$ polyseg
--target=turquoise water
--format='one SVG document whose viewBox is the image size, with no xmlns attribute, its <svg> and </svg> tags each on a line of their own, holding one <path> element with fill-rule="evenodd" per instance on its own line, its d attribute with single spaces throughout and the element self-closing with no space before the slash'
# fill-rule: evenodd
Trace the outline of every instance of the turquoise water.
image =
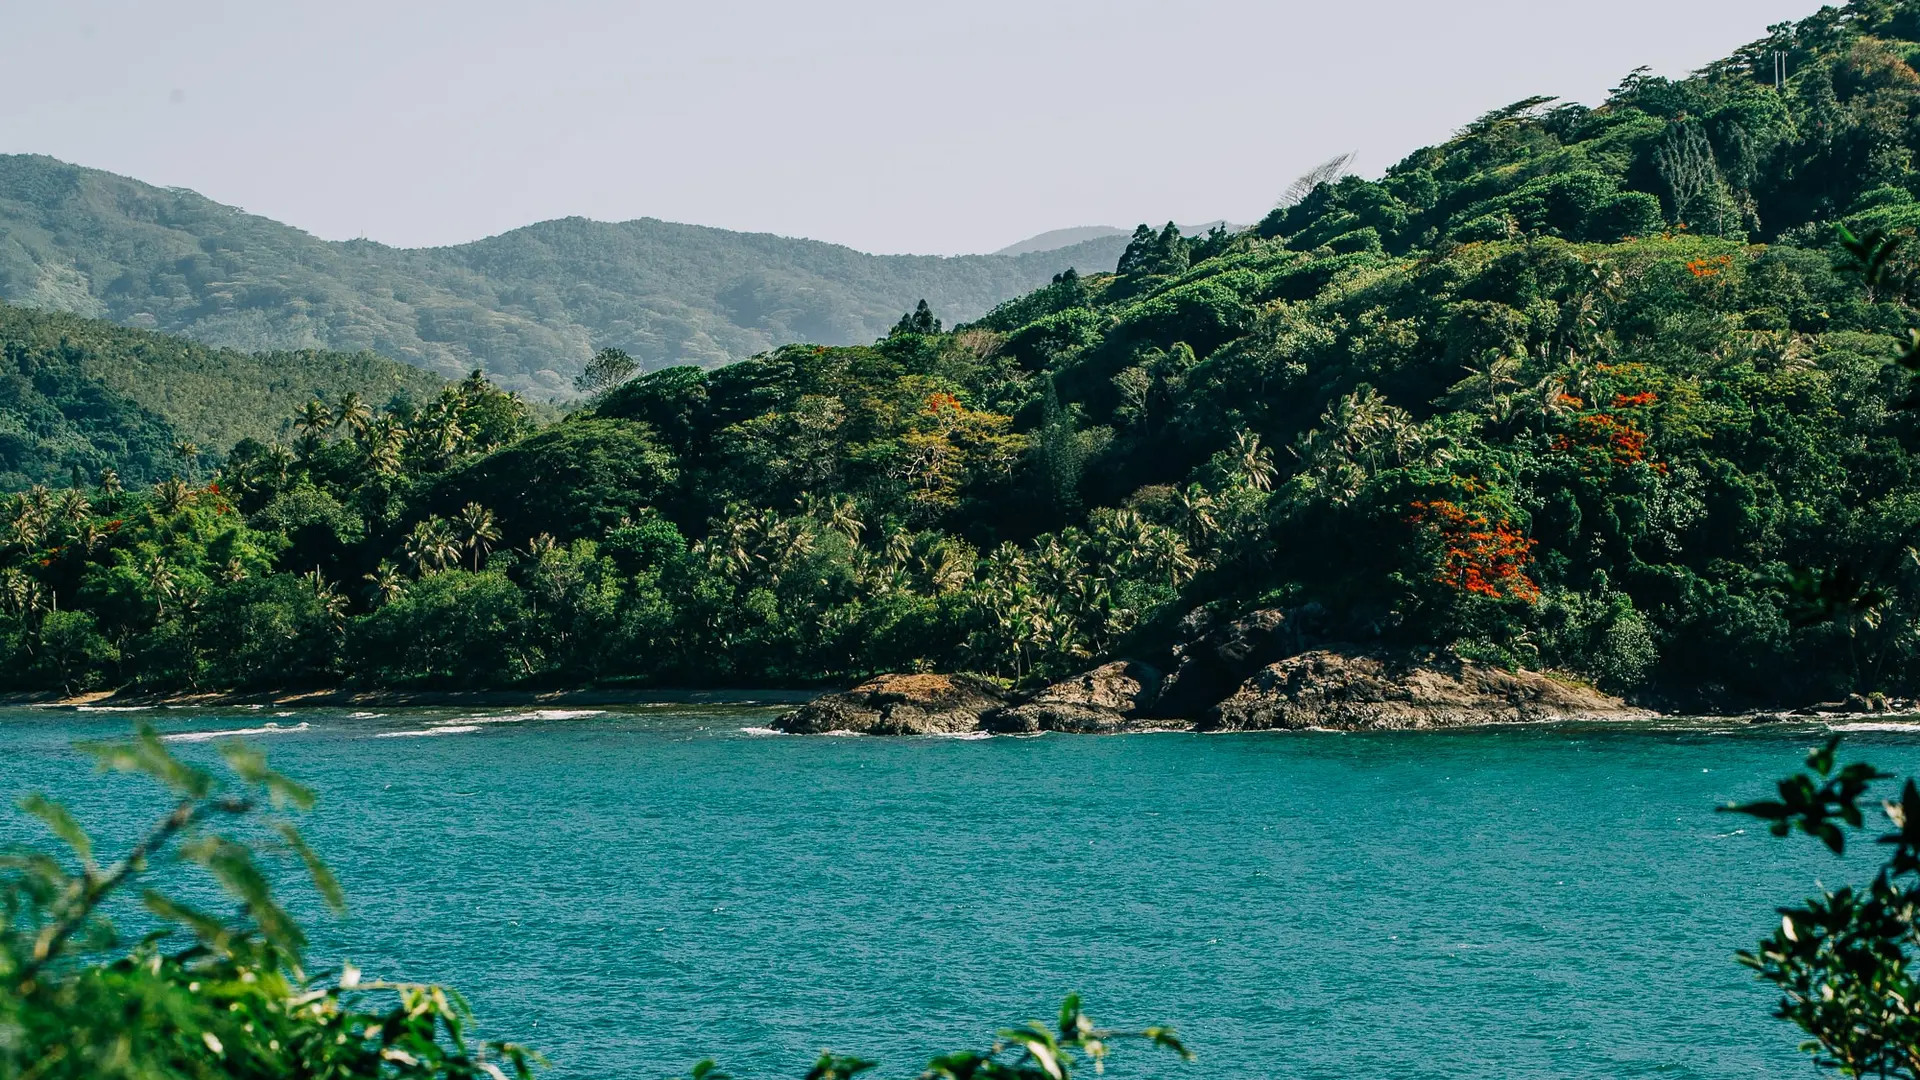
<svg viewBox="0 0 1920 1080">
<path fill-rule="evenodd" d="M 886 1077 L 913 1076 L 931 1053 L 984 1043 L 994 1024 L 1050 1014 L 1063 992 L 1080 990 L 1103 1022 L 1174 1022 L 1201 1056 L 1194 1067 L 1142 1056 L 1117 1061 L 1118 1076 L 1734 1077 L 1811 1075 L 1792 1030 L 1767 1015 L 1772 997 L 1730 958 L 1772 924 L 1771 909 L 1849 871 L 1808 843 L 1780 843 L 1711 808 L 1766 792 L 1825 728 L 1532 728 L 1443 734 L 1066 737 L 967 739 L 792 738 L 760 734 L 767 710 L 670 707 L 581 714 L 434 710 L 382 715 L 181 710 L 142 713 L 176 735 L 282 725 L 254 736 L 279 766 L 323 791 L 308 833 L 341 874 L 353 907 L 346 921 L 314 920 L 315 960 L 347 957 L 378 976 L 447 981 L 469 994 L 488 1036 L 516 1036 L 547 1051 L 556 1077 L 665 1078 L 710 1053 L 739 1076 L 800 1076 L 822 1046 L 879 1057 Z M 69 743 L 128 730 L 129 715 L 0 709 L 0 798 L 43 789 L 67 797 L 102 837 L 129 836 L 158 805 L 144 781 L 93 779 Z M 1920 767 L 1920 729 L 1857 732 L 1854 749 L 1902 773 Z M 15 813 L 0 818 L 0 840 L 31 834 Z M 209 741 L 179 740 L 182 753 L 211 753 Z"/>
</svg>

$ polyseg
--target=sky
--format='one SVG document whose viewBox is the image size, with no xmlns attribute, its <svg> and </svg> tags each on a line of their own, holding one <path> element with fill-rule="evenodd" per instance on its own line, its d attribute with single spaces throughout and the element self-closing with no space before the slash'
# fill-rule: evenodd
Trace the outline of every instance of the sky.
<svg viewBox="0 0 1920 1080">
<path fill-rule="evenodd" d="M 1815 0 L 957 0 L 940 3 L 868 0 L 461 0 L 457 1 L 0 0 L 0 153 L 38 153 L 205 195 L 337 240 L 363 236 L 397 246 L 452 245 L 569 214 L 614 221 L 645 217 L 827 240 L 877 253 L 987 252 L 1042 231 L 1076 225 L 1258 220 L 1295 176 L 1337 153 L 1357 151 L 1356 170 L 1370 176 L 1495 107 L 1538 93 L 1594 104 L 1636 66 L 1681 76 L 1816 8 Z"/>
</svg>

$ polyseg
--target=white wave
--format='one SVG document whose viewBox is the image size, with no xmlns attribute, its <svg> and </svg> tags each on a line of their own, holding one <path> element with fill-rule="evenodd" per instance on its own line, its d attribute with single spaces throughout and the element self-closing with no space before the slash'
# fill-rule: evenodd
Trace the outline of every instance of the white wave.
<svg viewBox="0 0 1920 1080">
<path fill-rule="evenodd" d="M 152 706 L 115 706 L 81 705 L 76 707 L 76 711 L 85 712 L 106 712 L 110 713 L 144 711 L 150 711 Z"/>
<path fill-rule="evenodd" d="M 775 729 L 762 727 L 744 727 L 739 729 L 741 733 L 749 735 L 762 737 L 769 736 L 780 736 L 786 734 Z"/>
<path fill-rule="evenodd" d="M 843 730 L 837 730 L 821 733 L 820 734 L 826 737 L 834 737 L 861 738 L 868 737 L 866 733 L 857 731 Z"/>
<path fill-rule="evenodd" d="M 456 724 L 431 727 L 426 729 L 380 733 L 372 737 L 379 738 L 420 737 L 471 733 L 481 730 L 480 726 L 471 724 L 460 725 Z"/>
<path fill-rule="evenodd" d="M 963 731 L 961 732 L 931 733 L 926 737 L 941 739 L 961 741 L 973 741 L 995 738 L 995 733 L 987 731 Z"/>
<path fill-rule="evenodd" d="M 229 737 L 282 734 L 307 730 L 311 727 L 306 721 L 290 727 L 284 727 L 275 723 L 269 723 L 259 727 L 219 730 L 176 733 L 161 736 L 163 741 L 188 742 L 197 742 Z"/>
<path fill-rule="evenodd" d="M 388 714 L 373 712 L 362 712 L 351 713 L 349 719 L 366 719 L 383 718 Z"/>
<path fill-rule="evenodd" d="M 475 715 L 458 717 L 456 722 L 466 724 L 496 724 L 583 719 L 596 716 L 605 715 L 606 710 L 582 709 L 569 710 L 563 709 L 540 709 L 499 715 Z"/>
<path fill-rule="evenodd" d="M 1896 732 L 1920 732 L 1920 722 L 1899 723 L 1895 722 L 1856 722 L 1858 723 L 1828 724 L 1829 729 L 1835 731 Z"/>
</svg>

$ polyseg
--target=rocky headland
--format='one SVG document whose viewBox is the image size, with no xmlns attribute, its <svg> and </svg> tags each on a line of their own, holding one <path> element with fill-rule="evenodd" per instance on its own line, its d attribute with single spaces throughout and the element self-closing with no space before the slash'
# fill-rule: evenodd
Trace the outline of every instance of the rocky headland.
<svg viewBox="0 0 1920 1080">
<path fill-rule="evenodd" d="M 969 732 L 1110 734 L 1152 730 L 1229 731 L 1323 729 L 1353 731 L 1452 728 L 1565 719 L 1638 719 L 1654 715 L 1595 689 L 1538 672 L 1513 671 L 1436 652 L 1328 639 L 1317 607 L 1287 611 L 1267 609 L 1222 622 L 1197 613 L 1182 622 L 1168 671 L 1137 660 L 1117 660 L 1036 690 L 1019 694 L 972 675 L 882 675 L 845 692 L 825 695 L 777 719 L 775 728 L 791 733 L 948 734 Z"/>
</svg>

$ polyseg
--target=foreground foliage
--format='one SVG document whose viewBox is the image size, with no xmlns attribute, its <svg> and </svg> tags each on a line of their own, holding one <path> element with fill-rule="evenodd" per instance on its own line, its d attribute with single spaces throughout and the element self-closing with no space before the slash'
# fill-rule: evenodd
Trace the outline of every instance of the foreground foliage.
<svg viewBox="0 0 1920 1080">
<path fill-rule="evenodd" d="M 1916 983 L 1912 950 L 1920 941 L 1920 788 L 1909 778 L 1896 798 L 1881 805 L 1891 829 L 1876 838 L 1888 858 L 1867 886 L 1826 890 L 1798 907 L 1782 908 L 1779 929 L 1740 960 L 1783 992 L 1776 1014 L 1796 1024 L 1812 1038 L 1802 1046 L 1822 1065 L 1856 1077 L 1920 1077 L 1920 983 Z M 1726 808 L 1765 820 L 1777 837 L 1800 832 L 1818 839 L 1836 855 L 1844 853 L 1848 834 L 1867 830 L 1865 800 L 1873 783 L 1892 778 L 1864 762 L 1836 767 L 1837 737 L 1808 755 L 1806 771 L 1779 782 L 1779 799 Z"/>
<path fill-rule="evenodd" d="M 134 740 L 85 746 L 104 771 L 142 774 L 165 786 L 172 808 L 116 862 L 101 863 L 91 838 L 65 807 L 36 795 L 21 804 L 66 845 L 61 857 L 31 848 L 0 852 L 0 1076 L 22 1080 L 126 1080 L 248 1078 L 291 1080 L 527 1080 L 541 1059 L 521 1045 L 473 1040 L 469 1009 L 457 994 L 441 987 L 371 981 L 349 963 L 333 973 L 304 970 L 305 935 L 276 898 L 270 883 L 273 861 L 300 863 L 328 906 L 339 912 L 346 902 L 332 875 L 300 836 L 289 815 L 312 806 L 313 793 L 269 768 L 261 754 L 239 742 L 222 744 L 223 776 L 172 756 L 151 729 L 143 727 Z M 1170 1028 L 1115 1031 L 1097 1027 L 1070 995 L 1054 1028 L 1035 1022 L 1001 1031 L 990 1048 L 935 1057 L 923 1080 L 1069 1080 L 1081 1058 L 1099 1069 L 1116 1043 L 1136 1039 L 1191 1057 Z M 846 1080 L 876 1067 L 870 1060 L 824 1052 L 806 1080 Z M 694 1067 L 693 1080 L 727 1080 L 709 1059 Z M 128 941 L 126 923 L 156 928 Z M 186 868 L 200 871 L 205 881 L 179 881 Z M 208 906 L 225 900 L 233 913 Z"/>
<path fill-rule="evenodd" d="M 1253 230 L 1185 238 L 1176 227 L 1138 230 L 1114 274 L 1074 274 L 955 328 L 923 304 L 869 347 L 791 346 L 723 368 L 645 373 L 611 350 L 579 384 L 596 395 L 573 417 L 534 434 L 523 406 L 479 379 L 391 408 L 359 398 L 308 401 L 285 442 L 243 441 L 221 459 L 219 476 L 140 490 L 28 490 L 7 507 L 0 631 L 11 646 L 1 679 L 19 688 L 823 683 L 891 670 L 967 669 L 1026 683 L 1069 674 L 1107 656 L 1164 661 L 1184 615 L 1272 607 L 1308 613 L 1320 638 L 1434 648 L 1497 664 L 1560 669 L 1658 707 L 1718 708 L 1920 693 L 1920 494 L 1911 378 L 1887 362 L 1919 326 L 1919 150 L 1920 3 L 1858 0 L 1789 25 L 1685 81 L 1633 74 L 1597 109 L 1531 99 L 1491 113 L 1370 180 L 1319 169 Z"/>
</svg>

